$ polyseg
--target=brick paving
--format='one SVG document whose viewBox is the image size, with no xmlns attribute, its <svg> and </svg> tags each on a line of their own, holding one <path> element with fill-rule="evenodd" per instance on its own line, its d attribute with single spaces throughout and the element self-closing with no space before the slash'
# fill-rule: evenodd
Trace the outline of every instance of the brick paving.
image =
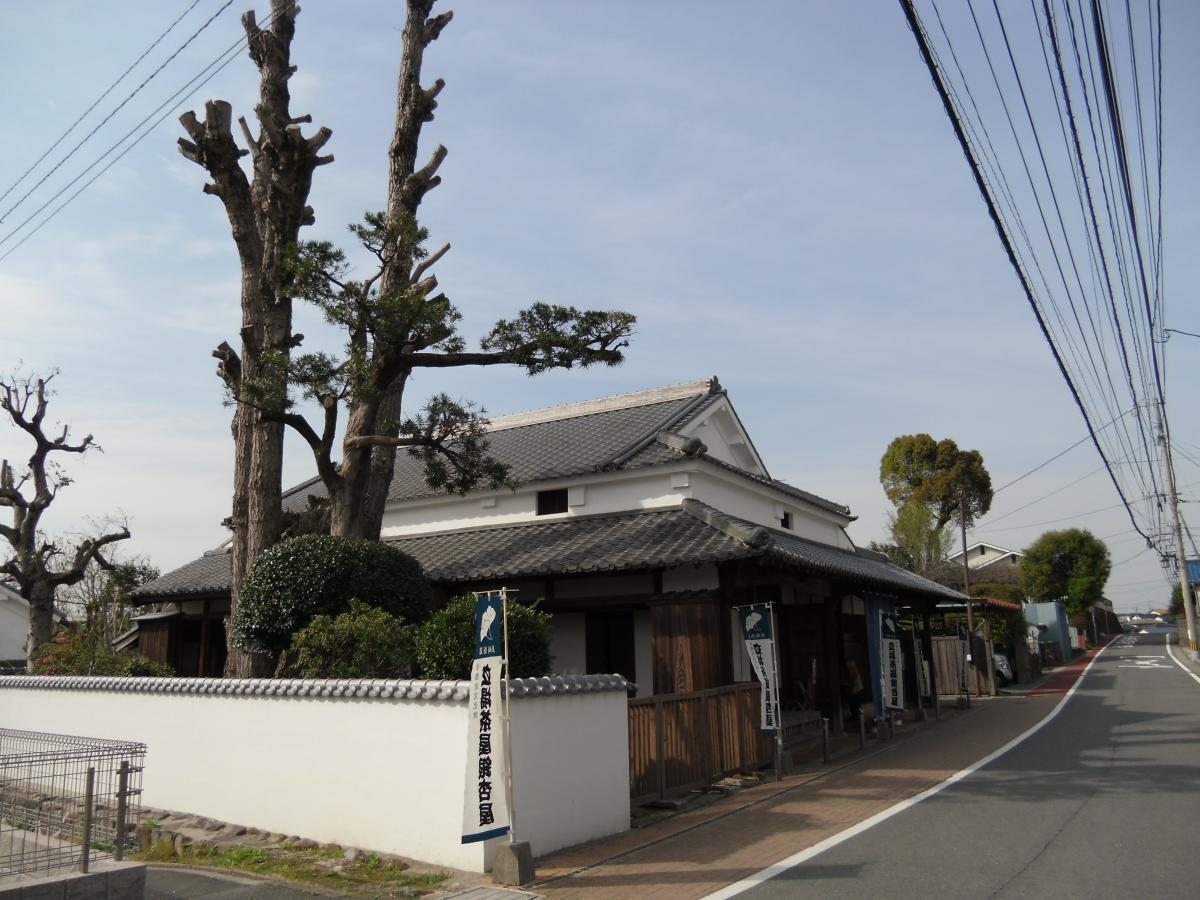
<svg viewBox="0 0 1200 900">
<path fill-rule="evenodd" d="M 606 900 L 620 898 L 699 898 L 804 849 L 934 785 L 996 749 L 1040 720 L 1061 698 L 1054 695 L 1001 697 L 974 701 L 970 709 L 943 714 L 942 721 L 904 727 L 895 741 L 868 744 L 866 751 L 778 782 L 760 785 L 634 831 L 548 856 L 537 861 L 538 882 L 529 888 L 554 900 Z"/>
</svg>

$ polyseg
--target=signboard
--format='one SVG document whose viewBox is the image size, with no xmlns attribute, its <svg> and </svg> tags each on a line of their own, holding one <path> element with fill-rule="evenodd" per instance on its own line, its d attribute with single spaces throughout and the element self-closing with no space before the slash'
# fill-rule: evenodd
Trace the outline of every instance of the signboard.
<svg viewBox="0 0 1200 900">
<path fill-rule="evenodd" d="M 880 668 L 883 705 L 884 709 L 904 710 L 903 656 L 898 625 L 894 612 L 880 610 L 880 641 L 881 663 Z"/>
<path fill-rule="evenodd" d="M 774 735 L 778 730 L 779 702 L 776 674 L 774 643 L 772 628 L 772 607 L 769 603 L 737 607 L 746 648 L 753 668 L 761 685 L 761 705 L 760 730 Z"/>
<path fill-rule="evenodd" d="M 506 785 L 505 743 L 500 712 L 502 664 L 504 657 L 503 635 L 504 613 L 504 594 L 500 591 L 477 593 L 475 623 L 476 650 L 471 672 L 471 683 L 468 707 L 468 738 L 463 815 L 462 844 L 481 841 L 508 834 L 510 821 Z"/>
</svg>

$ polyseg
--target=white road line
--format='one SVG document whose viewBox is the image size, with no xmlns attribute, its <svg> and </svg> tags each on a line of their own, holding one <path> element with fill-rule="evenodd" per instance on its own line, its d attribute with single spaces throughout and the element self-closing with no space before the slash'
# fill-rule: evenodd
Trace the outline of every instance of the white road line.
<svg viewBox="0 0 1200 900">
<path fill-rule="evenodd" d="M 1173 662 L 1178 666 L 1190 677 L 1198 683 L 1200 683 L 1200 677 L 1192 671 L 1181 661 L 1174 655 L 1170 642 L 1170 634 L 1166 638 L 1166 646 L 1167 652 Z"/>
<path fill-rule="evenodd" d="M 851 839 L 856 836 L 933 796 L 984 767 L 1017 746 L 1042 729 L 1061 712 L 1107 647 L 1097 653 L 1071 688 L 1053 709 L 1040 721 L 1000 748 L 935 785 L 789 857 L 705 896 L 700 900 L 725 900 L 736 896 Z"/>
</svg>

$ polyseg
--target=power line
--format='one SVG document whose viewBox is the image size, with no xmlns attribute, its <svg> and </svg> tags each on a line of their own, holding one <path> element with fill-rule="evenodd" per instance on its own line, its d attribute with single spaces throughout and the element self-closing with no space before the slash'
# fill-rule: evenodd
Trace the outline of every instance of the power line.
<svg viewBox="0 0 1200 900">
<path fill-rule="evenodd" d="M 190 36 L 165 60 L 113 109 L 64 156 L 10 207 L 0 215 L 0 224 L 10 215 L 23 204 L 26 199 L 44 183 L 126 105 L 139 93 L 171 62 L 188 46 L 218 17 L 232 4 L 233 0 L 228 0 Z M 29 221 L 27 218 L 18 229 Z"/>
<path fill-rule="evenodd" d="M 167 110 L 101 169 L 0 256 L 1 263 L 53 219 L 67 206 L 145 138 L 177 108 L 177 101 L 182 96 L 188 96 L 207 83 L 229 64 L 248 43 L 248 38 L 244 36 L 197 73 L 193 78 L 145 117 L 13 230 L 0 238 L 0 247 L 18 233 L 22 228 L 97 166 L 163 109 Z M 274 19 L 272 15 L 260 27 L 269 28 Z M 293 0 L 285 9 L 295 4 Z"/>
<path fill-rule="evenodd" d="M 1086 435 L 1077 441 L 1027 472 L 994 490 L 993 496 L 998 493 L 1030 476 L 1063 456 L 1077 447 L 1091 440 L 1091 435 Z M 1112 425 L 1119 419 L 1129 414 L 1133 408 L 1126 410 L 1096 430 L 1102 431 Z"/>
<path fill-rule="evenodd" d="M 39 164 L 47 158 L 50 154 L 116 87 L 175 27 L 193 9 L 199 4 L 200 0 L 194 1 L 139 55 L 129 67 L 125 69 L 59 137 L 0 195 L 0 201 L 4 200 Z M 1 223 L 4 217 L 0 217 Z"/>
</svg>

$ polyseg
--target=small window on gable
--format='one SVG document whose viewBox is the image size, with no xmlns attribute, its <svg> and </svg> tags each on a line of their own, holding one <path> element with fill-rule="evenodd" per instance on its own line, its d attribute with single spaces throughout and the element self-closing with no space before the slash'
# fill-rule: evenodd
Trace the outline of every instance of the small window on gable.
<svg viewBox="0 0 1200 900">
<path fill-rule="evenodd" d="M 540 516 L 568 512 L 568 492 L 566 488 L 559 489 L 539 491 L 537 495 L 536 514 Z"/>
<path fill-rule="evenodd" d="M 985 556 L 987 551 L 985 547 L 980 547 L 979 552 L 979 556 Z"/>
<path fill-rule="evenodd" d="M 781 516 L 780 523 L 782 527 L 789 530 L 793 529 L 793 521 L 791 511 L 784 511 Z"/>
</svg>

